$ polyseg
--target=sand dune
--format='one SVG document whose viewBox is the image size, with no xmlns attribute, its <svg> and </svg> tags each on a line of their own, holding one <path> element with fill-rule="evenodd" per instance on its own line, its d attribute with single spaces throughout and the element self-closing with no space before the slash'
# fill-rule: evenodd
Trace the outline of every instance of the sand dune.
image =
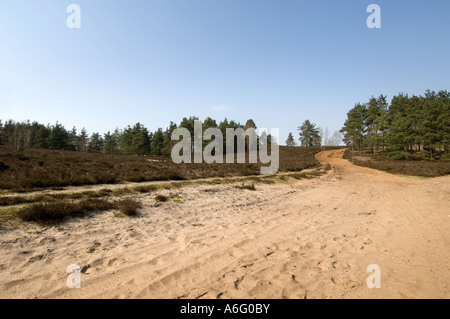
<svg viewBox="0 0 450 319">
<path fill-rule="evenodd" d="M 172 193 L 179 201 L 156 204 L 153 194 L 138 197 L 144 205 L 139 218 L 120 218 L 109 212 L 82 219 L 75 219 L 56 227 L 43 228 L 31 226 L 0 233 L 0 297 L 5 298 L 329 298 L 450 298 L 450 176 L 431 179 L 407 178 L 356 166 L 341 158 L 342 150 L 321 152 L 317 157 L 321 162 L 331 164 L 334 170 L 320 178 L 300 181 L 294 184 L 258 185 L 256 191 L 236 189 L 231 185 L 187 187 Z M 367 268 L 371 263 L 381 266 L 381 289 L 369 289 L 366 284 Z M 68 289 L 66 267 L 72 264 L 82 267 L 81 289 Z"/>
</svg>

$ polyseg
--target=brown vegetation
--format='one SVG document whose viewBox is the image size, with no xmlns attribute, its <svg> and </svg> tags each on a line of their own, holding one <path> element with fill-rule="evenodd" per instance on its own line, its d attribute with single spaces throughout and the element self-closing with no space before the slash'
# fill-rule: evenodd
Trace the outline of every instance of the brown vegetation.
<svg viewBox="0 0 450 319">
<path fill-rule="evenodd" d="M 167 196 L 158 194 L 158 195 L 155 196 L 155 200 L 158 202 L 166 202 L 170 199 Z"/>
<path fill-rule="evenodd" d="M 254 183 L 246 184 L 248 183 L 244 183 L 241 185 L 234 186 L 239 189 L 244 189 L 254 191 L 256 190 L 255 185 Z"/>
<path fill-rule="evenodd" d="M 25 221 L 36 221 L 42 223 L 52 223 L 71 217 L 79 217 L 94 211 L 103 211 L 114 208 L 115 204 L 104 199 L 86 199 L 77 202 L 63 201 L 44 203 L 35 203 L 25 207 L 17 212 L 17 217 Z"/>
<path fill-rule="evenodd" d="M 194 184 L 213 185 L 236 184 L 238 189 L 255 190 L 255 183 L 268 184 L 281 183 L 319 176 L 325 173 L 330 167 L 320 166 L 314 157 L 321 148 L 280 147 L 280 171 L 285 173 L 274 175 L 258 175 L 261 164 L 185 164 L 177 165 L 171 162 L 170 158 L 78 153 L 68 151 L 30 150 L 20 154 L 9 153 L 0 147 L 1 160 L 8 164 L 1 165 L 4 169 L 0 172 L 0 184 L 5 190 L 0 198 L 1 211 L 0 215 L 2 224 L 16 219 L 37 222 L 41 224 L 53 224 L 72 217 L 84 217 L 90 213 L 108 210 L 115 210 L 127 216 L 134 216 L 141 207 L 140 203 L 129 198 L 120 199 L 124 196 L 152 193 L 161 190 L 179 189 Z M 60 192 L 62 186 L 90 184 L 100 180 L 106 182 L 110 176 L 116 182 L 127 181 L 132 174 L 142 174 L 139 180 L 159 181 L 165 176 L 169 179 L 176 175 L 179 181 L 171 181 L 160 183 L 118 186 L 93 190 L 80 189 L 69 192 Z M 34 192 L 30 194 L 9 194 L 10 190 L 29 191 L 39 191 L 37 185 L 51 187 L 54 192 Z M 183 203 L 182 198 L 155 194 L 155 201 L 160 203 L 172 200 L 178 203 Z M 218 177 L 213 179 L 193 180 L 206 177 Z M 315 167 L 302 173 L 302 170 Z M 103 176 L 109 176 L 104 181 Z"/>
<path fill-rule="evenodd" d="M 116 205 L 119 211 L 125 215 L 128 216 L 133 216 L 137 215 L 137 210 L 142 207 L 141 203 L 133 199 L 128 198 L 117 202 Z"/>
<path fill-rule="evenodd" d="M 304 172 L 293 172 L 274 175 L 267 175 L 210 179 L 208 180 L 171 182 L 148 185 L 128 186 L 111 189 L 102 189 L 95 191 L 57 192 L 48 194 L 33 194 L 7 195 L 0 197 L 0 206 L 7 206 L 0 209 L 0 227 L 5 226 L 12 229 L 17 227 L 15 220 L 29 221 L 47 225 L 61 222 L 68 218 L 89 216 L 89 213 L 110 210 L 115 210 L 127 216 L 133 216 L 137 214 L 137 210 L 141 207 L 140 203 L 128 198 L 123 199 L 119 197 L 147 193 L 159 190 L 172 190 L 194 185 L 225 185 L 236 184 L 235 188 L 254 191 L 256 183 L 261 184 L 290 183 L 302 179 L 311 179 L 325 174 L 330 169 L 330 165 L 323 165 Z M 179 193 L 173 194 L 168 195 L 157 194 L 154 198 L 156 202 L 161 204 L 171 200 L 177 203 L 185 203 Z M 215 188 L 204 190 L 214 192 Z"/>
<path fill-rule="evenodd" d="M 434 177 L 448 175 L 450 174 L 450 162 L 442 160 L 421 160 L 417 154 L 411 154 L 407 157 L 411 160 L 397 160 L 383 153 L 375 155 L 369 151 L 363 152 L 360 154 L 356 151 L 347 150 L 344 154 L 343 158 L 349 160 L 356 165 L 381 170 L 391 173 L 415 176 L 430 177 Z"/>
<path fill-rule="evenodd" d="M 68 218 L 83 217 L 90 213 L 97 212 L 101 212 L 114 209 L 120 212 L 126 216 L 133 216 L 137 215 L 137 211 L 142 207 L 141 203 L 133 199 L 128 198 L 120 200 L 113 201 L 106 199 L 83 199 L 78 201 L 62 200 L 50 202 L 38 202 L 27 205 L 15 210 L 14 215 L 21 220 L 29 222 L 37 222 L 41 224 L 54 224 L 62 221 Z"/>
<path fill-rule="evenodd" d="M 97 153 L 86 153 L 66 151 L 28 149 L 20 153 L 15 153 L 10 149 L 4 146 L 0 146 L 0 158 L 2 163 L 0 171 L 0 189 L 5 189 L 17 191 L 27 191 L 38 188 L 43 188 L 102 184 L 111 184 L 121 182 L 135 182 L 173 180 L 186 180 L 209 177 L 243 176 L 259 174 L 262 164 L 174 164 L 169 157 L 138 156 L 126 155 L 108 155 Z M 280 147 L 280 172 L 299 171 L 319 165 L 314 156 L 321 148 L 285 147 Z"/>
</svg>

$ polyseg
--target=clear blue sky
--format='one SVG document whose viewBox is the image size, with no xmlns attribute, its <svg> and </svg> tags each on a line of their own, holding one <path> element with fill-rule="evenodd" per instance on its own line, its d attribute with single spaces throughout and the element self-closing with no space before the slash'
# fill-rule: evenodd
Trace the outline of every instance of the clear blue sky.
<svg viewBox="0 0 450 319">
<path fill-rule="evenodd" d="M 283 143 L 290 131 L 298 135 L 296 129 L 306 118 L 331 131 L 340 129 L 350 108 L 357 102 L 364 102 L 374 95 L 386 94 L 390 100 L 397 93 L 423 94 L 426 89 L 450 89 L 450 0 L 415 1 L 347 0 L 343 1 L 207 0 L 117 0 L 113 1 L 99 0 L 0 0 L 0 119 L 31 120 L 54 124 L 57 120 L 69 129 L 86 127 L 89 133 L 113 130 L 139 121 L 152 130 L 167 126 L 170 120 L 178 122 L 185 116 L 195 115 L 203 119 L 209 116 L 219 121 L 226 117 L 243 123 L 250 118 L 254 119 L 258 127 L 279 128 Z M 372 3 L 380 5 L 382 12 L 382 29 L 368 29 L 366 7 Z M 81 6 L 81 29 L 68 29 L 66 8 L 71 2 Z"/>
</svg>

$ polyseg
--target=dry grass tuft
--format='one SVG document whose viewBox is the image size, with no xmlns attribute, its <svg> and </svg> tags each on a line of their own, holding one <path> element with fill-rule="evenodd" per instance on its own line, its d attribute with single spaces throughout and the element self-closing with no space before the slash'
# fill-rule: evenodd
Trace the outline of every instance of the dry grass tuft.
<svg viewBox="0 0 450 319">
<path fill-rule="evenodd" d="M 235 186 L 235 188 L 254 191 L 256 190 L 255 184 L 253 183 L 250 184 L 244 183 L 241 185 L 239 185 Z"/>
<path fill-rule="evenodd" d="M 125 200 L 121 200 L 116 203 L 117 209 L 122 213 L 127 216 L 136 216 L 138 212 L 138 209 L 142 208 L 142 204 L 139 202 L 133 199 L 123 199 Z"/>
<path fill-rule="evenodd" d="M 60 221 L 67 218 L 74 217 L 80 217 L 85 215 L 90 212 L 108 210 L 114 208 L 114 204 L 104 199 L 87 199 L 76 202 L 63 201 L 44 203 L 35 203 L 25 207 L 16 213 L 21 220 L 29 222 L 32 221 L 36 221 L 42 223 L 50 223 Z"/>
<path fill-rule="evenodd" d="M 155 196 L 155 200 L 158 202 L 166 202 L 170 199 L 167 196 L 158 194 L 158 195 Z"/>
</svg>

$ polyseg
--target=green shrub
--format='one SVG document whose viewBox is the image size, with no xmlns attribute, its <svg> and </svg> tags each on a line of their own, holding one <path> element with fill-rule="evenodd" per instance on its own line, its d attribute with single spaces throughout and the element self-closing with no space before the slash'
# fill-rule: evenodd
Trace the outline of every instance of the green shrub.
<svg viewBox="0 0 450 319">
<path fill-rule="evenodd" d="M 397 151 L 394 152 L 392 152 L 388 153 L 389 158 L 393 159 L 394 160 L 417 160 L 422 160 L 425 158 L 421 156 L 416 154 L 412 154 L 407 152 Z"/>
</svg>

